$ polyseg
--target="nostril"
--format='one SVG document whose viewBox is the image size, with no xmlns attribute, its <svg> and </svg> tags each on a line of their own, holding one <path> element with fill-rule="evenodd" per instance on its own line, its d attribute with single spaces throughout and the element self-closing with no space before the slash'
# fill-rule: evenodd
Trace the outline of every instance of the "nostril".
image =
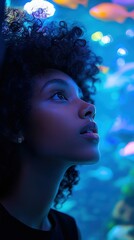
<svg viewBox="0 0 134 240">
<path fill-rule="evenodd" d="M 84 101 L 81 101 L 82 104 L 80 109 L 79 110 L 79 116 L 82 118 L 90 118 L 94 119 L 96 111 L 95 106 L 92 104 L 90 104 Z"/>
<path fill-rule="evenodd" d="M 89 111 L 85 113 L 85 118 L 87 116 L 91 116 L 93 114 L 91 113 L 93 112 Z"/>
<path fill-rule="evenodd" d="M 91 112 L 93 111 L 88 111 L 85 113 L 85 117 L 87 117 L 87 116 L 93 119 L 95 118 L 95 113 Z"/>
</svg>

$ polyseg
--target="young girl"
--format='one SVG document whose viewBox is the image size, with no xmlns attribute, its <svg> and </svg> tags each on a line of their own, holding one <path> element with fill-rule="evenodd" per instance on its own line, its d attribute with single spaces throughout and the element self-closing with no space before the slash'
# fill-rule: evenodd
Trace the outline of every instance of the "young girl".
<svg viewBox="0 0 134 240">
<path fill-rule="evenodd" d="M 10 20 L 7 14 L 3 29 L 3 36 L 5 40 L 6 49 L 2 67 L 0 74 L 0 239 L 3 240 L 10 238 L 16 240 L 33 239 L 40 240 L 76 240 L 80 239 L 75 221 L 71 216 L 52 209 L 53 203 L 55 207 L 60 203 L 64 202 L 71 193 L 74 185 L 78 183 L 78 172 L 75 167 L 78 164 L 92 164 L 99 160 L 99 154 L 98 145 L 99 139 L 97 127 L 94 121 L 95 113 L 95 108 L 91 96 L 95 91 L 94 83 L 98 80 L 94 77 L 98 72 L 97 66 L 100 62 L 100 58 L 95 55 L 91 50 L 86 41 L 82 36 L 83 32 L 81 28 L 77 26 L 73 26 L 69 28 L 65 22 L 44 24 L 39 20 L 31 20 L 26 18 L 25 14 L 19 18 L 19 13 L 14 9 Z M 16 21 L 13 16 L 17 17 Z"/>
</svg>

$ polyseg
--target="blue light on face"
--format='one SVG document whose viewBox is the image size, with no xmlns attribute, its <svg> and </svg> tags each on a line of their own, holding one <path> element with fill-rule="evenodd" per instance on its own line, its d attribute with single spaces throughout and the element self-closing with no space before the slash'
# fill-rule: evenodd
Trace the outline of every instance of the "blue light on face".
<svg viewBox="0 0 134 240">
<path fill-rule="evenodd" d="M 55 11 L 54 5 L 47 1 L 43 0 L 32 0 L 31 2 L 27 2 L 24 6 L 24 10 L 28 12 L 27 13 L 32 15 L 37 18 L 42 18 L 44 19 L 50 17 L 54 15 Z"/>
</svg>

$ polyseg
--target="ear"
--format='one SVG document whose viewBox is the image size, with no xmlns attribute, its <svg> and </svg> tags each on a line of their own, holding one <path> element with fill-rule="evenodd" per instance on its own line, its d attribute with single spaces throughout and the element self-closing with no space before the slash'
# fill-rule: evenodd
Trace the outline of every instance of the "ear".
<svg viewBox="0 0 134 240">
<path fill-rule="evenodd" d="M 22 143 L 24 140 L 24 136 L 20 136 L 22 137 L 18 137 L 17 142 L 18 143 Z"/>
<path fill-rule="evenodd" d="M 19 133 L 18 135 L 14 135 L 10 136 L 10 141 L 14 142 L 15 143 L 20 144 L 24 141 L 24 137 L 23 134 Z"/>
</svg>

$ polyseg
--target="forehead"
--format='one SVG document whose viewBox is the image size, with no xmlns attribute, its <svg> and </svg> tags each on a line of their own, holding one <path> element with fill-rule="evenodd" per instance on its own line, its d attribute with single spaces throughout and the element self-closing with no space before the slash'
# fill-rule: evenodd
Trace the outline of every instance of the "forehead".
<svg viewBox="0 0 134 240">
<path fill-rule="evenodd" d="M 63 80 L 62 81 L 64 86 L 64 82 L 66 87 L 66 83 L 69 87 L 71 87 L 75 90 L 80 93 L 81 91 L 81 90 L 77 84 L 70 76 L 63 72 L 59 70 L 53 69 L 47 69 L 44 73 L 44 74 L 39 77 L 35 77 L 37 78 L 35 79 L 39 81 L 35 81 L 36 89 L 36 91 L 40 89 L 41 91 L 41 89 L 44 85 L 45 84 L 49 82 L 50 84 L 51 80 L 57 80 L 57 84 L 58 82 L 58 80 Z M 59 85 L 60 84 L 62 85 L 60 81 L 59 81 Z M 54 81 L 53 82 L 54 84 Z"/>
</svg>

